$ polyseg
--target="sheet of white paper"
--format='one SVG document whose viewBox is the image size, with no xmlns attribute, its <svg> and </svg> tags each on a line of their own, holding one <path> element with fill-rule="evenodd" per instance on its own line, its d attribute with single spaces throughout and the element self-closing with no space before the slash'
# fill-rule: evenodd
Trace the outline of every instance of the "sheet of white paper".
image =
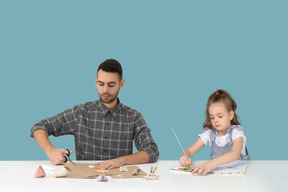
<svg viewBox="0 0 288 192">
<path fill-rule="evenodd" d="M 50 165 L 41 164 L 42 168 L 46 171 L 54 171 L 55 169 L 56 168 Z"/>
<path fill-rule="evenodd" d="M 215 167 L 211 172 L 219 174 L 245 174 L 248 165 L 248 161 L 244 161 L 239 160 L 232 162 L 233 163 L 226 164 L 219 166 Z"/>
</svg>

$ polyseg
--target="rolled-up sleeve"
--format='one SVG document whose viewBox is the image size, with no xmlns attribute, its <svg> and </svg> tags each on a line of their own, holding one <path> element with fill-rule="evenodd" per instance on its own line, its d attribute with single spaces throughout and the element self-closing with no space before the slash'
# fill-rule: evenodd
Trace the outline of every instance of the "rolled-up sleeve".
<svg viewBox="0 0 288 192">
<path fill-rule="evenodd" d="M 157 145 L 153 139 L 151 133 L 150 134 L 151 130 L 148 127 L 141 114 L 142 113 L 138 113 L 135 122 L 135 135 L 134 137 L 135 141 L 135 145 L 139 152 L 140 151 L 145 151 L 148 155 L 150 159 L 150 163 L 152 163 L 157 162 L 157 161 L 159 157 L 159 153 Z"/>
<path fill-rule="evenodd" d="M 54 116 L 40 121 L 34 125 L 31 129 L 31 137 L 35 137 L 33 135 L 36 130 L 45 130 L 48 134 L 49 136 L 52 135 L 56 137 L 58 136 L 65 135 L 73 134 L 73 129 L 74 131 L 77 124 L 77 119 L 81 105 L 77 105 L 73 108 L 71 108 L 64 111 Z"/>
</svg>

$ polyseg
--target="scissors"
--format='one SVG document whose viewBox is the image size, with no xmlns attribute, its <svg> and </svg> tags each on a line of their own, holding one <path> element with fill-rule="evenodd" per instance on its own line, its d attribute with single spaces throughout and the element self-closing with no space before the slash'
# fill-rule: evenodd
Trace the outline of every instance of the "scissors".
<svg viewBox="0 0 288 192">
<path fill-rule="evenodd" d="M 64 162 L 67 162 L 67 160 L 72 163 L 74 165 L 76 164 L 70 159 L 70 150 L 69 149 L 66 149 L 68 151 L 68 154 L 65 154 L 66 156 L 64 156 L 65 160 Z M 68 159 L 67 158 L 68 157 Z M 66 157 L 67 156 L 67 157 Z"/>
</svg>

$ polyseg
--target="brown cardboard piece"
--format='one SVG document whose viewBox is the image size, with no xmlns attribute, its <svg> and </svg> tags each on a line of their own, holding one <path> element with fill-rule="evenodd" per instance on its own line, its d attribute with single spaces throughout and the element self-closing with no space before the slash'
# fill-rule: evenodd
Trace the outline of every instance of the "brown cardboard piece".
<svg viewBox="0 0 288 192">
<path fill-rule="evenodd" d="M 127 172 L 121 172 L 120 173 L 119 168 L 112 169 L 109 176 L 114 179 L 121 178 L 144 178 L 144 176 L 148 175 L 143 171 L 137 166 L 126 166 L 128 170 Z M 135 169 L 140 169 L 140 172 L 136 175 L 132 175 L 132 174 Z"/>
<path fill-rule="evenodd" d="M 88 179 L 92 179 L 101 174 L 103 174 L 98 172 L 97 171 L 97 164 L 79 163 L 75 163 L 75 165 L 71 163 L 66 163 L 64 168 L 68 169 L 67 170 L 67 175 L 64 177 L 60 177 L 63 178 L 73 178 Z M 129 170 L 126 172 L 120 172 L 119 168 L 116 168 L 109 170 L 110 172 L 104 174 L 107 176 L 109 176 L 114 179 L 129 178 L 142 178 L 147 175 L 144 171 L 141 170 L 137 175 L 132 175 L 133 171 L 138 168 L 139 170 L 139 167 L 137 166 L 125 166 Z M 94 168 L 89 168 L 92 167 Z"/>
</svg>

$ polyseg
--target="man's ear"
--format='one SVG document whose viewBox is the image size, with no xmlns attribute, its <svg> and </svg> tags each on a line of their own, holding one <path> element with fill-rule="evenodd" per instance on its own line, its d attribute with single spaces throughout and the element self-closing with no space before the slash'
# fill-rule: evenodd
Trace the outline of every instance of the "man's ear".
<svg viewBox="0 0 288 192">
<path fill-rule="evenodd" d="M 231 110 L 229 113 L 229 118 L 231 121 L 234 117 L 234 113 L 235 115 L 234 111 Z"/>
<path fill-rule="evenodd" d="M 96 76 L 94 80 L 95 80 L 95 84 L 97 87 L 98 80 Z"/>
<path fill-rule="evenodd" d="M 122 89 L 124 87 L 125 81 L 123 78 L 120 82 L 120 89 Z"/>
</svg>

